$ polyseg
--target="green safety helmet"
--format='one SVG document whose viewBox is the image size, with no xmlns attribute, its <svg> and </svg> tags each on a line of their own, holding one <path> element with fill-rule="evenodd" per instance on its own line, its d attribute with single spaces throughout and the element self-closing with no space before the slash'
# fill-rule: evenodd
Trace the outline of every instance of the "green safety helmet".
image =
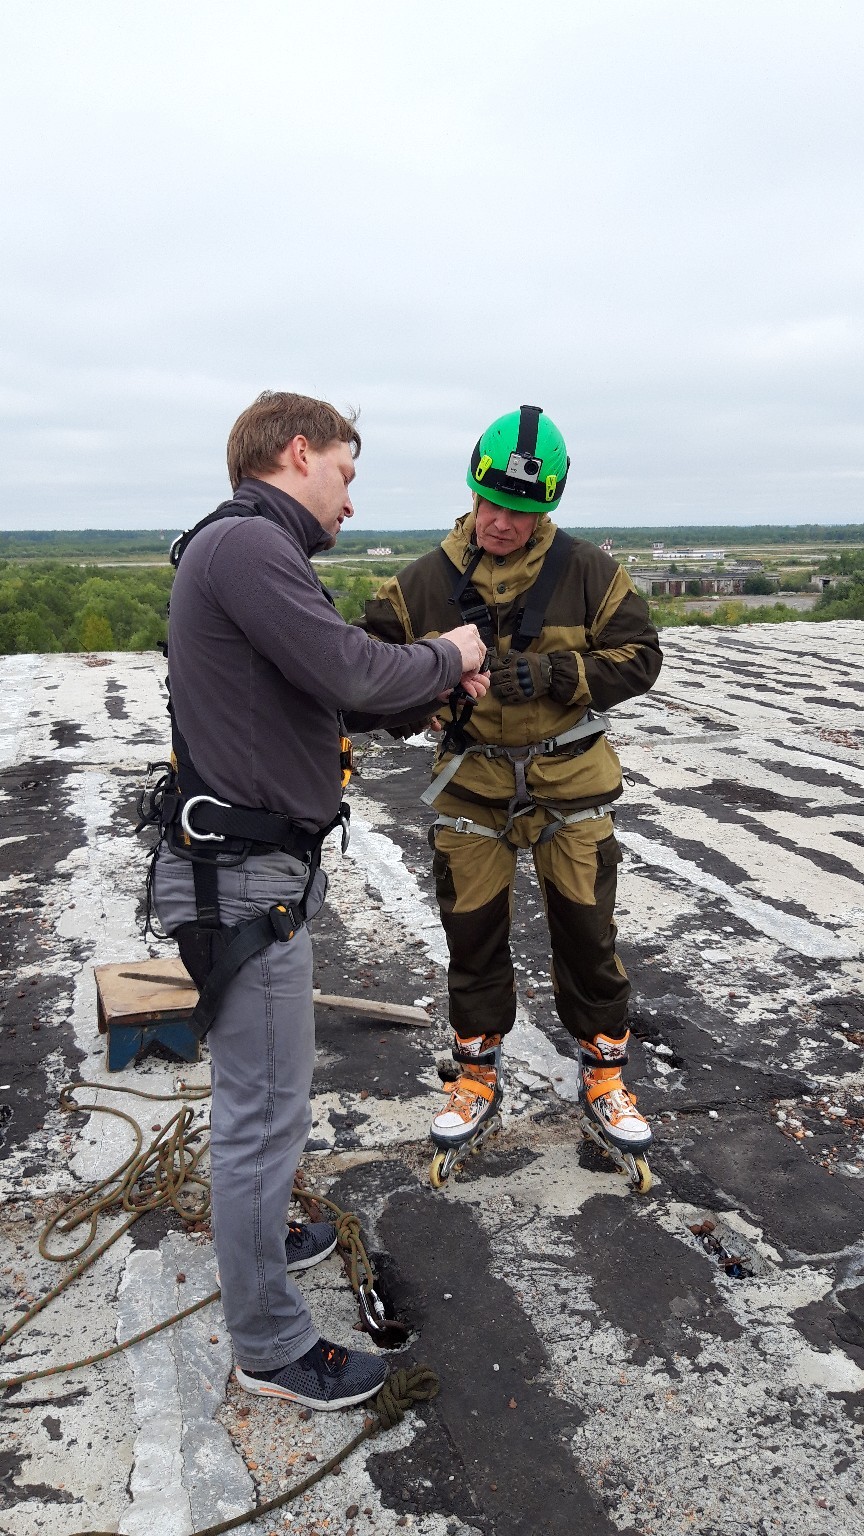
<svg viewBox="0 0 864 1536">
<path fill-rule="evenodd" d="M 499 417 L 484 432 L 474 448 L 466 483 L 477 495 L 490 502 L 508 509 L 535 515 L 553 511 L 557 508 L 564 490 L 570 462 L 561 432 L 540 407 L 523 405 L 520 409 Z"/>
</svg>

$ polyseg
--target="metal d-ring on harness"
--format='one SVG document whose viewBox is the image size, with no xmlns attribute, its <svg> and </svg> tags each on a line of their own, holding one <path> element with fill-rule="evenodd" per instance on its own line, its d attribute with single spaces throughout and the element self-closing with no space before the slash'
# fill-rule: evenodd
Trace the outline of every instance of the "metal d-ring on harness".
<svg viewBox="0 0 864 1536">
<path fill-rule="evenodd" d="M 147 882 L 147 929 L 150 925 L 152 884 L 155 862 L 163 844 L 192 865 L 196 911 L 196 921 L 182 925 L 174 932 L 183 962 L 199 990 L 199 1000 L 188 1022 L 201 1040 L 213 1022 L 226 987 L 247 960 L 274 943 L 288 943 L 305 923 L 307 900 L 320 863 L 323 841 L 335 828 L 342 827 L 342 853 L 347 849 L 350 833 L 350 807 L 343 799 L 336 817 L 324 828 L 312 828 L 265 809 L 233 805 L 218 796 L 199 775 L 173 713 L 169 687 L 168 709 L 172 730 L 172 762 L 148 765 L 147 780 L 138 801 L 139 821 L 136 831 L 156 825 L 160 835 L 152 853 Z M 308 865 L 308 877 L 299 903 L 277 902 L 262 917 L 231 927 L 221 922 L 218 894 L 218 869 L 239 865 L 251 855 L 283 851 Z M 237 516 L 261 516 L 278 523 L 278 518 L 259 503 L 248 506 L 228 501 L 173 543 L 169 557 L 176 568 L 193 535 L 216 520 Z M 343 791 L 351 775 L 351 745 L 339 714 L 340 770 Z M 160 777 L 152 783 L 155 770 L 162 769 Z"/>
<path fill-rule="evenodd" d="M 588 710 L 582 720 L 557 736 L 520 747 L 476 742 L 467 732 L 475 701 L 458 688 L 450 696 L 451 721 L 444 728 L 437 754 L 438 762 L 450 753 L 450 761 L 442 768 L 420 799 L 431 807 L 457 773 L 466 755 L 481 755 L 489 759 L 504 757 L 514 769 L 515 792 L 507 808 L 507 823 L 500 833 L 464 817 L 453 818 L 439 814 L 435 824 L 505 841 L 516 819 L 532 811 L 536 804 L 527 786 L 526 771 L 534 757 L 553 755 L 563 748 L 582 742 L 576 753 L 585 751 L 607 730 L 608 716 Z M 546 610 L 570 557 L 573 540 L 562 529 L 557 529 L 536 581 L 527 592 L 511 638 L 511 651 L 524 652 L 542 633 Z M 482 638 L 490 644 L 494 628 L 492 614 L 471 582 L 484 550 L 476 548 L 465 571 L 456 580 L 449 602 L 459 606 L 463 624 L 476 623 Z M 537 841 L 548 842 L 562 826 L 607 815 L 611 808 L 603 805 L 565 816 L 550 808 L 551 821 Z"/>
</svg>

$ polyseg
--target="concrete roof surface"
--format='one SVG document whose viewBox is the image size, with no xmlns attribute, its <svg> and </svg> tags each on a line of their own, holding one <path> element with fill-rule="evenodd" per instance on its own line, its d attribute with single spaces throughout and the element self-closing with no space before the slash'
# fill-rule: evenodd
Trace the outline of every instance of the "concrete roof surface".
<svg viewBox="0 0 864 1536">
<path fill-rule="evenodd" d="M 859 1467 L 864 1416 L 864 1004 L 860 995 L 864 930 L 864 624 L 802 624 L 664 631 L 665 666 L 652 694 L 614 710 L 612 735 L 630 779 L 616 823 L 624 853 L 618 907 L 620 951 L 634 986 L 631 1084 L 655 1129 L 654 1190 L 641 1199 L 579 1132 L 574 1051 L 553 1010 L 545 920 L 528 861 L 520 859 L 515 896 L 518 1022 L 505 1047 L 504 1129 L 445 1191 L 430 1189 L 428 1123 L 439 1101 L 435 1059 L 447 1053 L 445 948 L 434 905 L 420 792 L 429 774 L 429 744 L 364 740 L 348 856 L 327 845 L 331 897 L 315 928 L 316 982 L 324 991 L 429 1005 L 435 1027 L 421 1030 L 322 1007 L 307 1181 L 360 1215 L 385 1294 L 414 1332 L 392 1364 L 421 1360 L 439 1372 L 441 1396 L 363 1448 L 304 1499 L 244 1529 L 365 1536 L 410 1528 L 423 1536 L 729 1533 L 860 1536 L 864 1519 Z M 206 1061 L 190 1070 L 151 1055 L 123 1074 L 107 1074 L 96 1017 L 93 965 L 176 952 L 141 936 L 145 851 L 130 832 L 145 762 L 167 755 L 163 661 L 143 655 L 0 658 L 0 978 L 4 1005 L 0 1078 L 0 1275 L 7 1323 L 65 1271 L 38 1257 L 38 1232 L 60 1203 L 122 1161 L 132 1139 L 122 1122 L 59 1112 L 59 1088 L 76 1078 L 164 1091 L 208 1079 Z M 23 1387 L 3 1399 L 0 1531 L 17 1536 L 113 1530 L 128 1536 L 187 1536 L 306 1475 L 362 1425 L 363 1409 L 302 1419 L 297 1408 L 249 1399 L 236 1385 L 219 1303 L 106 1363 Z M 7 1347 L 4 1376 L 103 1349 L 215 1289 L 210 1237 L 161 1214 L 145 1217 Z M 323 1334 L 352 1344 L 357 1309 L 335 1257 L 301 1279 Z M 706 1220 L 744 1271 L 737 1279 L 690 1228 Z M 168 1112 L 131 1097 L 102 1094 L 149 1128 Z"/>
</svg>

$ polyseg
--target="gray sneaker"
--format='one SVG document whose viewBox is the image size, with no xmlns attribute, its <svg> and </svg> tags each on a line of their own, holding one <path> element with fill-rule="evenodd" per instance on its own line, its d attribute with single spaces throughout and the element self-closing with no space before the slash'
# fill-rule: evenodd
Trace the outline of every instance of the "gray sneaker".
<svg viewBox="0 0 864 1536">
<path fill-rule="evenodd" d="M 390 1372 L 386 1360 L 361 1351 L 347 1350 L 321 1337 L 310 1350 L 296 1361 L 272 1372 L 254 1372 L 235 1367 L 236 1378 L 241 1386 L 250 1393 L 291 1401 L 313 1409 L 328 1411 L 353 1406 L 378 1393 Z"/>
<path fill-rule="evenodd" d="M 330 1222 L 307 1223 L 288 1222 L 285 1245 L 288 1272 L 297 1271 L 313 1266 L 326 1257 L 335 1249 L 337 1241 L 336 1227 Z"/>
</svg>

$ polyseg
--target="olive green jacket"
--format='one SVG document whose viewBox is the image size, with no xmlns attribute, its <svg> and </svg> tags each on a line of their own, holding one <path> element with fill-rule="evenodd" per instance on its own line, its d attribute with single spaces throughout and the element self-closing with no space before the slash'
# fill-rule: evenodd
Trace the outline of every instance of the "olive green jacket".
<svg viewBox="0 0 864 1536">
<path fill-rule="evenodd" d="M 559 735 L 578 722 L 589 708 L 600 712 L 650 689 L 659 672 L 663 656 L 644 600 L 636 591 L 625 570 L 593 544 L 572 539 L 570 558 L 547 606 L 542 633 L 528 651 L 554 654 L 558 695 L 563 677 L 572 691 L 563 705 L 548 695 L 505 706 L 490 691 L 473 709 L 467 733 L 478 742 L 519 747 Z M 441 544 L 447 561 L 434 549 L 382 585 L 359 622 L 371 634 L 392 643 L 436 637 L 463 622 L 458 608 L 449 601 L 456 580 L 476 552 L 473 542 L 474 512 L 459 520 Z M 566 812 L 613 800 L 621 793 L 621 768 L 616 754 L 604 736 L 585 751 L 564 748 L 557 754 L 532 759 L 526 782 L 537 803 Z M 494 650 L 506 657 L 524 593 L 535 582 L 557 529 L 544 517 L 527 546 L 507 557 L 484 554 L 474 572 L 471 583 L 491 612 Z M 506 758 L 468 754 L 447 787 L 447 796 L 505 806 L 514 793 L 514 769 Z M 438 756 L 435 773 L 448 758 Z"/>
</svg>

